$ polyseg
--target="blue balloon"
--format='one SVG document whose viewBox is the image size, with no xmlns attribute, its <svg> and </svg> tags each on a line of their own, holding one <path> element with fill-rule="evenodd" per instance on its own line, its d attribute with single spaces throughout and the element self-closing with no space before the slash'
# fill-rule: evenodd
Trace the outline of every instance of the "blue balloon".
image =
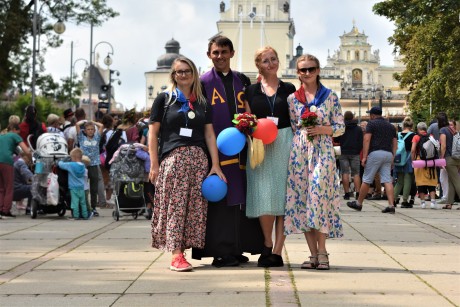
<svg viewBox="0 0 460 307">
<path fill-rule="evenodd" d="M 227 192 L 227 185 L 221 178 L 216 175 L 211 175 L 204 180 L 202 184 L 202 193 L 205 198 L 209 201 L 213 202 L 217 202 L 221 200 L 226 196 Z"/>
<path fill-rule="evenodd" d="M 246 138 L 244 134 L 240 132 L 236 127 L 230 127 L 225 129 L 220 132 L 217 138 L 217 147 L 221 153 L 228 156 L 232 156 L 238 154 L 244 147 L 246 142 Z"/>
</svg>

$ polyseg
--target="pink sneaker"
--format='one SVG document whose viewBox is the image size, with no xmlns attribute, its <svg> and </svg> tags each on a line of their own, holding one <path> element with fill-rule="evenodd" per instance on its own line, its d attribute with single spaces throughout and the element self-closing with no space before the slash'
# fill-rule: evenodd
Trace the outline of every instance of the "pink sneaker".
<svg viewBox="0 0 460 307">
<path fill-rule="evenodd" d="M 193 270 L 193 266 L 188 262 L 187 261 L 182 253 L 175 257 L 174 257 L 171 263 L 170 270 L 180 272 L 190 271 Z"/>
</svg>

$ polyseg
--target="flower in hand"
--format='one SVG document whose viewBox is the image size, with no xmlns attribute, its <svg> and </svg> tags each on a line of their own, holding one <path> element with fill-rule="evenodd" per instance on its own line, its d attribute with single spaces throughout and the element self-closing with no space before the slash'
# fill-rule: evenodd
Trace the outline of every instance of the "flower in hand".
<svg viewBox="0 0 460 307">
<path fill-rule="evenodd" d="M 231 121 L 234 123 L 236 128 L 241 132 L 247 136 L 253 135 L 252 134 L 257 126 L 257 117 L 250 113 L 246 112 L 244 113 L 239 113 L 234 115 L 234 119 Z"/>
<path fill-rule="evenodd" d="M 315 112 L 311 112 L 308 108 L 302 113 L 301 118 L 301 126 L 304 127 L 313 127 L 317 125 L 317 119 L 318 117 L 316 113 Z M 314 137 L 309 135 L 307 137 L 309 141 L 312 141 Z"/>
</svg>

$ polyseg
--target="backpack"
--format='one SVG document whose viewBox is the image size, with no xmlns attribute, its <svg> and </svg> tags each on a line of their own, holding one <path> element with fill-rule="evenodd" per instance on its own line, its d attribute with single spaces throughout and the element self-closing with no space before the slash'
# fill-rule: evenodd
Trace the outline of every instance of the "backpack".
<svg viewBox="0 0 460 307">
<path fill-rule="evenodd" d="M 439 155 L 439 142 L 432 137 L 433 136 L 425 135 L 420 135 L 420 139 L 418 143 L 418 150 L 420 159 L 425 161 L 425 169 L 429 168 L 428 167 L 428 162 L 429 160 L 433 161 L 433 165 L 435 165 L 434 162 L 435 159 L 438 159 Z M 435 167 L 433 166 L 434 167 L 429 167 L 430 171 L 430 179 L 435 177 Z"/>
<path fill-rule="evenodd" d="M 454 130 L 450 130 L 453 135 L 452 144 L 451 157 L 456 160 L 460 160 L 460 132 L 455 132 Z"/>
<path fill-rule="evenodd" d="M 111 166 L 109 163 L 112 158 L 114 154 L 121 145 L 124 144 L 124 139 L 123 141 L 122 136 L 123 130 L 119 129 L 116 129 L 112 134 L 107 143 L 105 147 L 106 153 L 106 158 L 105 163 L 104 165 L 107 170 L 110 170 L 110 166 Z"/>
<path fill-rule="evenodd" d="M 412 136 L 412 132 L 407 133 L 403 138 L 401 132 L 399 132 L 398 135 L 397 149 L 396 154 L 394 160 L 394 165 L 397 166 L 405 166 L 410 156 L 405 147 L 405 141 L 411 134 Z"/>
<path fill-rule="evenodd" d="M 102 133 L 101 138 L 99 144 L 99 153 L 102 154 L 105 150 L 105 148 L 104 148 L 107 141 L 107 133 L 112 130 L 107 129 Z"/>
<path fill-rule="evenodd" d="M 438 159 L 439 155 L 438 150 L 439 152 L 439 142 L 435 140 L 432 136 L 426 135 L 420 135 L 420 139 L 418 143 L 418 146 L 420 159 L 425 161 Z"/>
</svg>

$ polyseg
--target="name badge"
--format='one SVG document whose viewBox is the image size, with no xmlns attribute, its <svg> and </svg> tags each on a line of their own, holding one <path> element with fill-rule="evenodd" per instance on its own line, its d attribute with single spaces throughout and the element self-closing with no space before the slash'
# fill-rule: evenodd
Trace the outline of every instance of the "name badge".
<svg viewBox="0 0 460 307">
<path fill-rule="evenodd" d="M 278 124 L 279 118 L 277 117 L 268 117 L 266 118 L 270 120 L 274 123 L 275 123 L 276 126 L 278 126 Z"/>
<path fill-rule="evenodd" d="M 192 131 L 194 130 L 187 128 L 181 128 L 180 131 L 180 136 L 191 137 L 192 135 Z"/>
</svg>

